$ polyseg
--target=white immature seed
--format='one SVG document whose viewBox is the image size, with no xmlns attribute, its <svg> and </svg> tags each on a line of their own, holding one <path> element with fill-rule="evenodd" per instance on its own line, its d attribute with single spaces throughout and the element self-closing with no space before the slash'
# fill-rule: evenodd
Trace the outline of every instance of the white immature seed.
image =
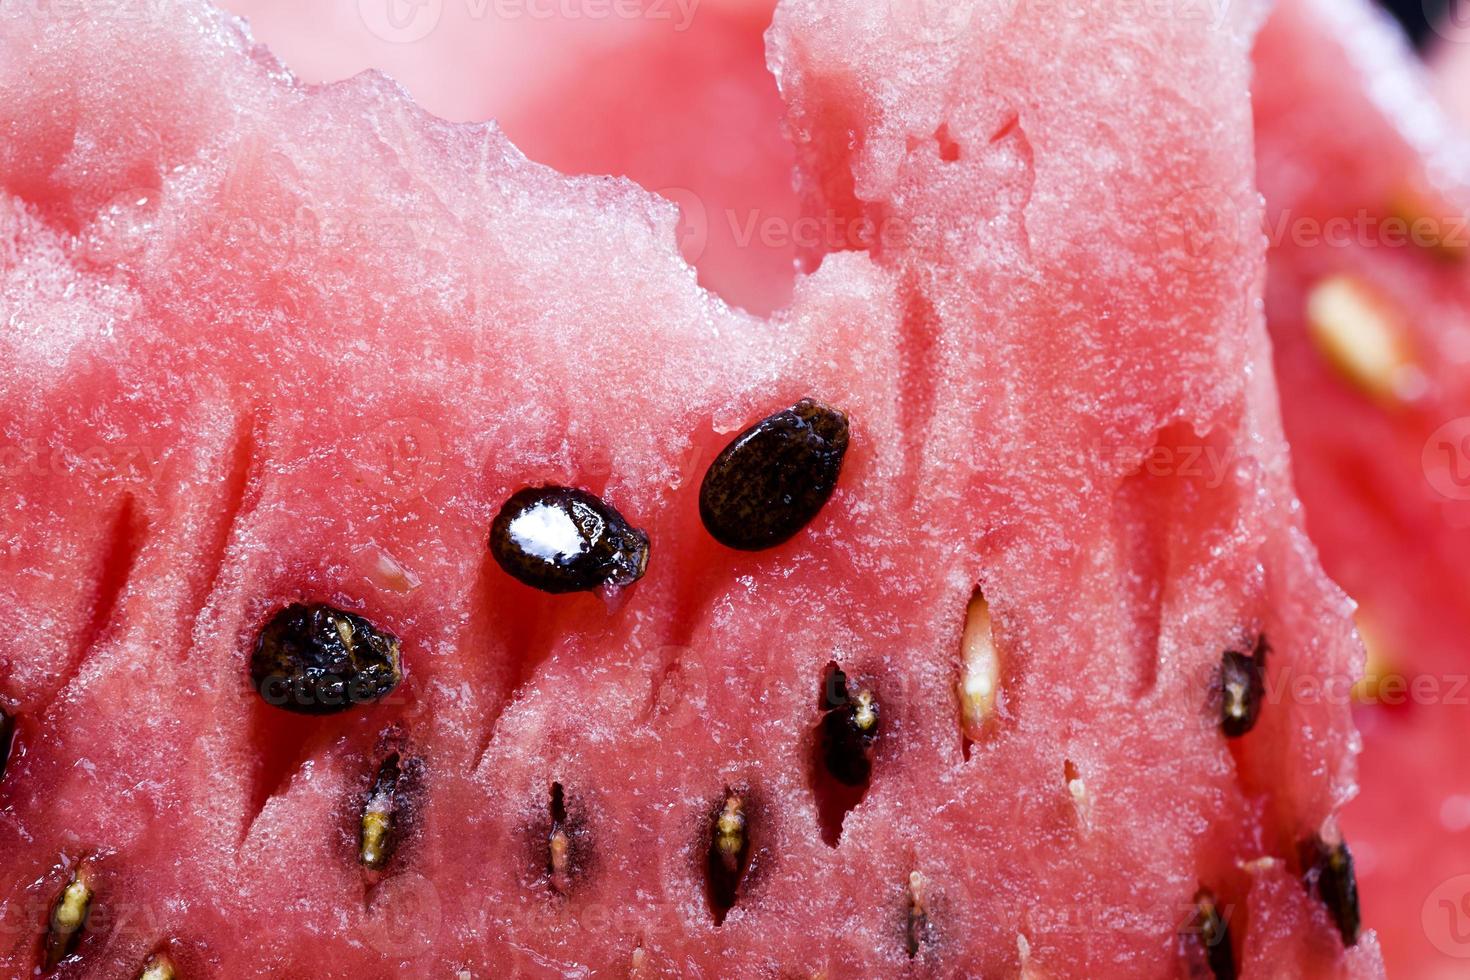
<svg viewBox="0 0 1470 980">
<path fill-rule="evenodd" d="M 982 593 L 977 590 L 970 601 L 961 642 L 961 665 L 957 689 L 964 735 L 973 742 L 979 740 L 995 711 L 999 693 L 1000 657 L 994 641 L 992 621 L 988 604 Z"/>
<path fill-rule="evenodd" d="M 156 953 L 149 958 L 138 975 L 137 980 L 176 980 L 177 974 L 173 961 L 166 953 Z"/>
<path fill-rule="evenodd" d="M 1411 352 L 1402 312 L 1362 281 L 1350 275 L 1336 275 L 1323 280 L 1313 287 L 1307 299 L 1307 312 L 1310 335 L 1317 348 L 1345 380 L 1364 393 L 1382 402 L 1396 404 L 1414 400 L 1424 387 L 1424 377 Z"/>
</svg>

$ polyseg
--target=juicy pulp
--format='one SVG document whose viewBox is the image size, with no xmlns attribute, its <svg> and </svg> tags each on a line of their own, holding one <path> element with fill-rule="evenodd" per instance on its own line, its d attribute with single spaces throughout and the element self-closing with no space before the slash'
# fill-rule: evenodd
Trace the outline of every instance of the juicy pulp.
<svg viewBox="0 0 1470 980">
<path fill-rule="evenodd" d="M 1326 831 L 1352 788 L 1353 729 L 1345 704 L 1311 694 L 1349 683 L 1359 667 L 1345 599 L 1323 578 L 1295 511 L 1262 321 L 1246 61 L 1250 25 L 1157 18 L 1122 0 L 1013 18 L 1005 3 L 957 3 L 937 22 L 923 4 L 793 3 L 779 11 L 771 56 L 790 107 L 808 214 L 882 232 L 869 250 L 810 248 L 790 308 L 768 322 L 736 311 L 700 288 L 676 247 L 674 208 L 626 181 L 566 178 L 528 161 L 495 129 L 432 120 L 380 76 L 306 89 L 212 8 L 176 0 L 127 15 L 21 20 L 0 31 L 1 303 L 0 431 L 12 452 L 0 559 L 7 697 L 23 721 L 19 752 L 0 788 L 4 915 L 23 923 L 0 947 L 6 969 L 29 971 L 49 903 L 83 857 L 96 868 L 98 921 L 81 938 L 75 972 L 126 974 L 166 945 L 186 976 L 574 973 L 891 975 L 913 967 L 955 974 L 1169 975 L 1202 883 L 1233 911 L 1245 974 L 1378 975 L 1374 935 L 1343 952 L 1327 911 L 1297 881 L 1296 842 Z M 811 525 L 779 549 L 739 555 L 710 541 L 697 518 L 698 477 L 735 431 L 808 395 L 844 408 L 853 438 L 835 494 Z M 295 600 L 341 603 L 402 640 L 403 683 L 378 705 L 323 720 L 283 716 L 244 688 L 248 642 L 274 608 Z M 617 597 L 540 595 L 503 576 L 484 548 L 491 517 L 511 492 L 535 482 L 579 486 L 604 497 L 652 540 L 646 577 Z M 870 784 L 842 820 L 813 769 L 821 689 L 833 661 L 883 706 Z M 358 867 L 355 813 L 390 747 L 423 767 L 402 845 L 376 881 Z M 1272 693 L 1252 734 L 1227 743 L 1211 696 L 1222 653 L 1266 632 Z M 983 588 L 1000 665 L 995 715 L 965 738 L 955 695 L 962 638 L 977 585 Z M 707 885 L 710 827 L 734 791 L 745 801 L 751 854 L 738 900 L 717 926 Z M 564 879 L 548 875 L 546 847 L 557 826 L 572 828 Z M 1198 239 L 1197 215 L 1245 216 Z"/>
</svg>

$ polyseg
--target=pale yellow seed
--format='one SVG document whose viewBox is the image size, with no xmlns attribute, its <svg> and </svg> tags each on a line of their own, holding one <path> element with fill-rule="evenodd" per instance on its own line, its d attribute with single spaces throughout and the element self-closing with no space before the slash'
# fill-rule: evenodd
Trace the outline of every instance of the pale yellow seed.
<svg viewBox="0 0 1470 980">
<path fill-rule="evenodd" d="M 74 949 L 79 935 L 85 924 L 94 895 L 92 885 L 92 871 L 88 861 L 83 860 L 53 906 L 49 926 L 44 945 L 44 967 L 51 970 Z"/>
<path fill-rule="evenodd" d="M 387 847 L 392 828 L 392 815 L 381 807 L 375 808 L 371 803 L 368 809 L 364 811 L 361 824 L 361 838 L 360 861 L 369 870 L 380 870 L 387 863 Z"/>
<path fill-rule="evenodd" d="M 175 967 L 171 959 L 167 954 L 159 953 L 150 957 L 139 974 L 137 980 L 176 980 L 177 975 Z"/>
<path fill-rule="evenodd" d="M 1411 352 L 1402 313 L 1360 280 L 1348 275 L 1337 275 L 1319 282 L 1311 291 L 1307 300 L 1307 312 L 1310 334 L 1317 348 L 1343 377 L 1361 391 L 1378 400 L 1393 403 L 1407 402 L 1418 396 L 1424 384 L 1424 377 Z"/>
<path fill-rule="evenodd" d="M 961 667 L 957 688 L 964 734 L 973 741 L 979 739 L 995 710 L 999 692 L 1000 658 L 994 641 L 992 620 L 987 600 L 978 590 L 970 600 L 961 643 Z"/>
<path fill-rule="evenodd" d="M 738 868 L 741 853 L 744 847 L 746 820 L 743 810 L 743 802 L 739 795 L 730 793 L 725 802 L 724 807 L 716 822 L 716 844 L 722 860 L 728 870 L 733 871 Z"/>
<path fill-rule="evenodd" d="M 853 722 L 858 731 L 868 732 L 876 725 L 877 717 L 874 697 L 870 691 L 864 690 L 859 693 L 855 699 Z"/>
</svg>

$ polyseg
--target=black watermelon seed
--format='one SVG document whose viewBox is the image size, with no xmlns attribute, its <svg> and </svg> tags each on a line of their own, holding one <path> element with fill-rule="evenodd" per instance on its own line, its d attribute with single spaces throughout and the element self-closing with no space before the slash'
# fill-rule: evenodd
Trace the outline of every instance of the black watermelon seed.
<svg viewBox="0 0 1470 980">
<path fill-rule="evenodd" d="M 749 818 L 744 794 L 735 790 L 728 790 L 711 823 L 708 863 L 708 887 L 710 904 L 717 925 L 721 924 L 738 899 L 740 886 L 749 863 L 750 849 Z"/>
<path fill-rule="evenodd" d="M 1227 738 L 1238 738 L 1250 732 L 1256 724 L 1264 697 L 1264 669 L 1269 648 L 1263 636 L 1258 641 L 1253 655 L 1232 650 L 1226 651 L 1222 658 L 1220 673 L 1221 727 Z"/>
<path fill-rule="evenodd" d="M 1300 850 L 1304 884 L 1328 909 L 1346 947 L 1354 946 L 1358 940 L 1361 928 L 1361 914 L 1353 859 L 1345 841 L 1330 845 L 1318 836 L 1302 843 Z"/>
<path fill-rule="evenodd" d="M 782 544 L 807 525 L 829 500 L 837 482 L 849 440 L 849 424 L 845 413 L 805 398 L 791 408 L 771 415 L 740 434 L 719 454 L 706 473 L 700 491 L 700 514 L 706 528 L 717 541 L 736 550 L 756 551 Z"/>
<path fill-rule="evenodd" d="M 489 547 L 501 569 L 525 584 L 548 593 L 560 594 L 629 585 L 643 576 L 648 561 L 649 543 L 646 533 L 630 525 L 618 511 L 596 496 L 574 488 L 550 486 L 523 489 L 512 495 L 501 508 L 492 525 Z"/>
<path fill-rule="evenodd" d="M 863 690 L 854 695 L 849 694 L 846 675 L 839 668 L 829 671 L 824 688 L 824 712 L 820 726 L 821 753 L 828 772 L 841 783 L 848 786 L 866 786 L 871 777 L 872 753 L 879 734 L 879 704 L 871 691 Z"/>
<path fill-rule="evenodd" d="M 1188 951 L 1192 976 L 1210 976 L 1217 980 L 1236 980 L 1237 975 L 1232 937 L 1228 922 L 1221 914 L 1214 893 L 1202 888 L 1195 896 L 1195 914 L 1186 934 L 1190 947 Z"/>
<path fill-rule="evenodd" d="M 41 958 L 44 971 L 50 972 L 75 952 L 86 927 L 95 891 L 94 873 L 89 859 L 83 859 L 78 864 L 72 876 L 52 904 L 47 931 L 43 939 Z"/>
<path fill-rule="evenodd" d="M 376 872 L 385 869 L 397 846 L 400 800 L 400 783 L 403 778 L 400 753 L 392 752 L 380 764 L 376 777 L 364 803 L 359 823 L 359 863 L 367 870 Z"/>
<path fill-rule="evenodd" d="M 396 688 L 402 677 L 399 639 L 378 629 L 362 617 L 322 604 L 291 604 L 276 614 L 260 629 L 249 667 L 255 688 L 266 703 L 296 713 L 312 715 L 336 714 L 382 698 Z"/>
<path fill-rule="evenodd" d="M 0 781 L 4 778 L 13 746 L 16 724 L 14 715 L 4 709 L 0 709 Z"/>
</svg>

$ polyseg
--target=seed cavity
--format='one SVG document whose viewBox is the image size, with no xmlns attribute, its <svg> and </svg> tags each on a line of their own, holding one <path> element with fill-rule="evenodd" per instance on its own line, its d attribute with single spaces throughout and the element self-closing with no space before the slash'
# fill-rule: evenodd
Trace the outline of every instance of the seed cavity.
<svg viewBox="0 0 1470 980">
<path fill-rule="evenodd" d="M 526 585 L 548 593 L 561 594 L 627 586 L 644 576 L 649 554 L 649 536 L 630 525 L 618 511 L 591 493 L 557 485 L 523 489 L 510 496 L 492 523 L 489 547 L 494 558 L 503 570 Z"/>
<path fill-rule="evenodd" d="M 171 957 L 166 953 L 160 952 L 150 956 L 137 976 L 136 980 L 176 980 L 177 972 Z"/>
<path fill-rule="evenodd" d="M 969 742 L 979 742 L 996 711 L 999 693 L 1000 659 L 994 640 L 992 620 L 988 603 L 983 594 L 977 589 L 969 602 L 961 643 L 961 664 L 957 690 L 961 713 L 961 725 L 964 738 Z"/>
<path fill-rule="evenodd" d="M 700 514 L 707 531 L 720 543 L 735 550 L 756 551 L 774 547 L 790 539 L 815 518 L 834 492 L 849 441 L 849 424 L 845 413 L 808 398 L 785 410 L 772 414 L 741 433 L 718 455 L 705 474 L 700 491 Z"/>
<path fill-rule="evenodd" d="M 1216 897 L 1210 890 L 1202 888 L 1194 895 L 1195 912 L 1184 932 L 1184 958 L 1190 967 L 1189 976 L 1203 976 L 1206 972 L 1216 980 L 1236 980 L 1237 975 L 1232 937 L 1227 915 L 1222 915 Z"/>
<path fill-rule="evenodd" d="M 565 793 L 561 782 L 554 782 L 551 787 L 550 808 L 551 825 L 547 846 L 547 871 L 552 888 L 560 894 L 567 895 L 572 889 L 574 846 L 565 800 Z"/>
<path fill-rule="evenodd" d="M 1260 636 L 1252 655 L 1228 649 L 1223 655 L 1220 672 L 1221 727 L 1227 738 L 1238 738 L 1250 732 L 1256 725 L 1264 696 L 1264 671 L 1269 649 L 1265 636 Z"/>
<path fill-rule="evenodd" d="M 1361 914 L 1353 859 L 1345 842 L 1328 843 L 1319 835 L 1300 844 L 1300 856 L 1305 887 L 1328 909 L 1346 948 L 1357 944 L 1361 929 Z"/>
<path fill-rule="evenodd" d="M 931 928 L 928 891 L 929 887 L 928 879 L 916 869 L 910 873 L 907 885 L 905 944 L 908 957 L 913 960 L 931 941 Z"/>
<path fill-rule="evenodd" d="M 1416 363 L 1408 339 L 1408 333 L 1403 314 L 1369 285 L 1349 275 L 1337 275 L 1321 281 L 1310 292 L 1307 301 L 1307 316 L 1310 335 L 1318 350 L 1346 381 L 1365 394 L 1382 402 L 1394 404 L 1412 401 L 1422 393 L 1425 383 L 1423 371 Z"/>
<path fill-rule="evenodd" d="M 52 971 L 64 960 L 74 954 L 85 930 L 95 892 L 95 874 L 90 858 L 84 858 L 78 863 L 71 877 L 52 905 L 47 931 L 42 944 L 42 962 L 44 971 Z"/>
<path fill-rule="evenodd" d="M 880 733 L 880 704 L 870 689 L 863 689 L 854 694 L 850 690 L 848 676 L 836 663 L 828 663 L 823 679 L 820 703 L 820 718 L 815 732 L 812 783 L 822 837 L 831 848 L 838 845 L 845 816 L 864 798 L 871 782 L 873 753 Z"/>
<path fill-rule="evenodd" d="M 722 924 L 730 909 L 734 908 L 750 859 L 750 830 L 746 794 L 728 787 L 723 801 L 714 815 L 711 827 L 711 840 L 708 858 L 708 887 L 709 899 L 716 926 Z"/>
<path fill-rule="evenodd" d="M 0 707 L 0 780 L 3 780 L 8 766 L 13 746 L 16 727 L 15 715 Z"/>
<path fill-rule="evenodd" d="M 291 604 L 274 615 L 260 630 L 249 665 L 254 686 L 265 703 L 297 714 L 332 715 L 378 700 L 393 691 L 402 678 L 399 640 L 361 617 L 324 604 Z"/>
<path fill-rule="evenodd" d="M 401 790 L 404 779 L 401 755 L 394 751 L 383 759 L 364 803 L 360 819 L 358 861 L 368 872 L 381 872 L 386 868 L 397 847 L 399 838 L 400 812 L 403 804 Z"/>
</svg>

